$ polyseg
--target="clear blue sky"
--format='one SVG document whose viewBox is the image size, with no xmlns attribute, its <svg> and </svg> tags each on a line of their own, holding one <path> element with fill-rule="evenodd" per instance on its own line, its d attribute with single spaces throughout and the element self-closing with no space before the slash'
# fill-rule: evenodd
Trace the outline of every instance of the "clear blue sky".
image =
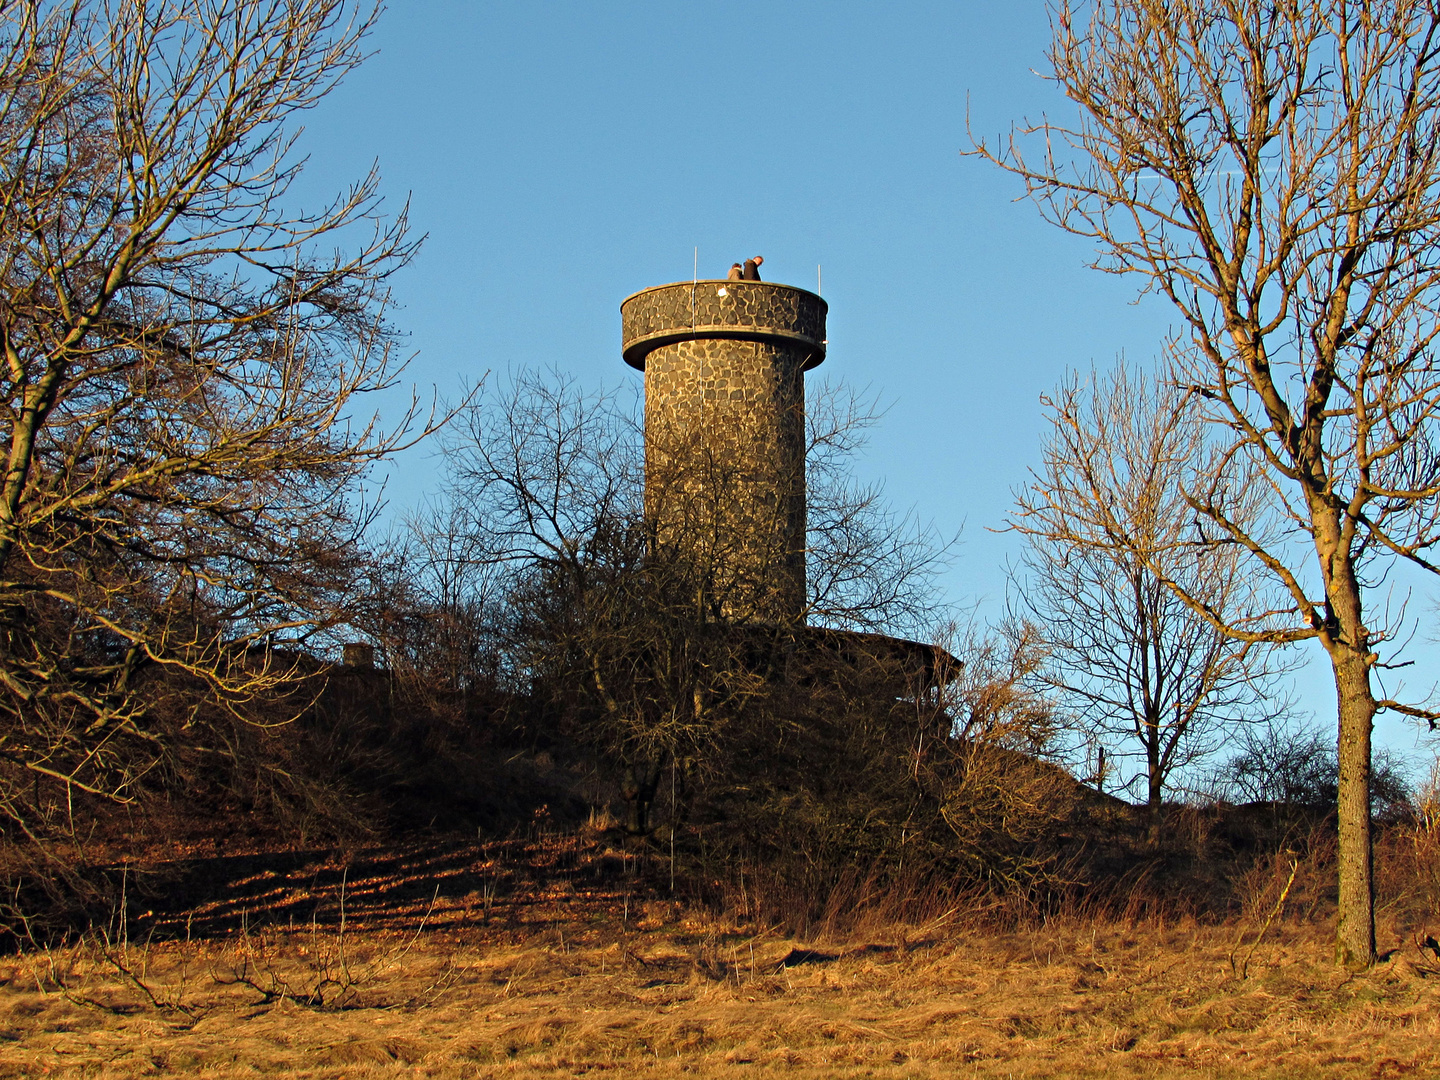
<svg viewBox="0 0 1440 1080">
<path fill-rule="evenodd" d="M 961 154 L 968 116 L 975 133 L 996 136 L 1025 115 L 1067 111 L 1066 103 L 1039 75 L 1049 31 L 1043 4 L 988 2 L 579 3 L 404 0 L 386 12 L 370 42 L 377 53 L 305 121 L 311 162 L 302 194 L 319 198 L 378 162 L 393 206 L 410 196 L 412 223 L 429 238 L 417 259 L 395 282 L 396 318 L 417 354 L 409 376 L 453 396 L 464 382 L 512 366 L 557 365 L 592 385 L 640 379 L 619 358 L 619 302 L 638 288 L 689 278 L 696 246 L 701 276 L 723 276 L 731 261 L 762 253 L 766 278 L 814 289 L 819 263 L 830 308 L 828 360 L 812 376 L 874 387 L 892 404 L 860 467 L 945 532 L 963 528 L 963 545 L 947 583 L 956 601 L 993 615 L 1004 597 L 1004 562 L 1018 548 L 1016 537 L 997 532 L 1037 452 L 1043 420 L 1038 398 L 1071 368 L 1153 356 L 1172 318 L 1161 302 L 1134 303 L 1138 282 L 1087 270 L 1088 246 L 1042 222 L 1013 179 Z M 393 504 L 410 504 L 436 479 L 440 464 L 421 449 L 396 465 L 388 490 Z M 1329 725 L 1334 710 L 1327 665 L 1314 665 L 1301 681 L 1304 703 Z M 1381 741 L 1414 753 L 1414 728 L 1382 719 Z M 1411 607 L 1433 622 L 1429 598 Z"/>
</svg>

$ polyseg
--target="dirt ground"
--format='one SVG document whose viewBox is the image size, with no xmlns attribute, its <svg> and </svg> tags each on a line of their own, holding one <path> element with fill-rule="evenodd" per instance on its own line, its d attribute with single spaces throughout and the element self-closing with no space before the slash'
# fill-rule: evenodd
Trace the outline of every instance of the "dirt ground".
<svg viewBox="0 0 1440 1080">
<path fill-rule="evenodd" d="M 1406 940 L 1374 972 L 1348 976 L 1330 964 L 1327 926 L 1282 920 L 1256 942 L 1259 925 L 1062 922 L 1018 933 L 982 932 L 956 911 L 925 927 L 899 927 L 842 943 L 798 941 L 704 914 L 605 879 L 602 849 L 574 858 L 551 880 L 508 880 L 477 846 L 469 861 L 456 848 L 410 859 L 297 859 L 232 883 L 186 913 L 191 939 L 162 940 L 146 923 L 174 933 L 181 911 L 148 908 L 81 944 L 0 959 L 0 1076 L 552 1077 L 604 1072 L 619 1076 L 740 1076 L 758 1072 L 805 1077 L 1383 1077 L 1440 1075 L 1440 955 Z M 542 843 L 527 847 L 533 866 L 550 858 Z"/>
</svg>

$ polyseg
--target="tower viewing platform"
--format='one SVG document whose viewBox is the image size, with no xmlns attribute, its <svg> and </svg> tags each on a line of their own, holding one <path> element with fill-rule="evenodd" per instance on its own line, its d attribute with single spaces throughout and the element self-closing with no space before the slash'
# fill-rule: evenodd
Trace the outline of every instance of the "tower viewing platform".
<svg viewBox="0 0 1440 1080">
<path fill-rule="evenodd" d="M 631 295 L 622 302 L 622 348 L 625 361 L 633 367 L 645 371 L 647 358 L 654 350 L 685 340 L 706 339 L 765 341 L 788 345 L 802 355 L 801 370 L 810 370 L 825 359 L 825 321 L 829 306 L 817 294 L 792 286 L 767 282 L 723 280 L 698 280 L 651 287 Z"/>
</svg>

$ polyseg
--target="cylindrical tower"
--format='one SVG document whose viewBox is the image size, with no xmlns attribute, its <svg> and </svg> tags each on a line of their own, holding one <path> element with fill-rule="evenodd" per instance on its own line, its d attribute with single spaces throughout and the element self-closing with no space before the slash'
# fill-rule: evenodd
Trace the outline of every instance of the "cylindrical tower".
<svg viewBox="0 0 1440 1080">
<path fill-rule="evenodd" d="M 826 303 L 810 291 L 767 282 L 706 280 L 658 286 L 636 293 L 622 302 L 623 357 L 645 373 L 646 509 L 657 548 L 688 563 L 717 616 L 737 621 L 790 622 L 802 617 L 805 597 L 805 445 L 803 373 L 824 360 Z"/>
</svg>

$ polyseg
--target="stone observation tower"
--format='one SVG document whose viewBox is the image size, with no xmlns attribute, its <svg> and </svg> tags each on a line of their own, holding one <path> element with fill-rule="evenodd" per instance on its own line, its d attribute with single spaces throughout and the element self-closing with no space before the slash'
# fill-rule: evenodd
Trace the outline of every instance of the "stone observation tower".
<svg viewBox="0 0 1440 1080">
<path fill-rule="evenodd" d="M 624 361 L 645 373 L 646 512 L 658 547 L 684 557 L 699 573 L 715 615 L 739 622 L 794 623 L 803 618 L 805 602 L 805 438 L 803 373 L 825 359 L 827 304 L 818 295 L 795 287 L 759 281 L 702 280 L 651 287 L 621 302 Z"/>
</svg>

